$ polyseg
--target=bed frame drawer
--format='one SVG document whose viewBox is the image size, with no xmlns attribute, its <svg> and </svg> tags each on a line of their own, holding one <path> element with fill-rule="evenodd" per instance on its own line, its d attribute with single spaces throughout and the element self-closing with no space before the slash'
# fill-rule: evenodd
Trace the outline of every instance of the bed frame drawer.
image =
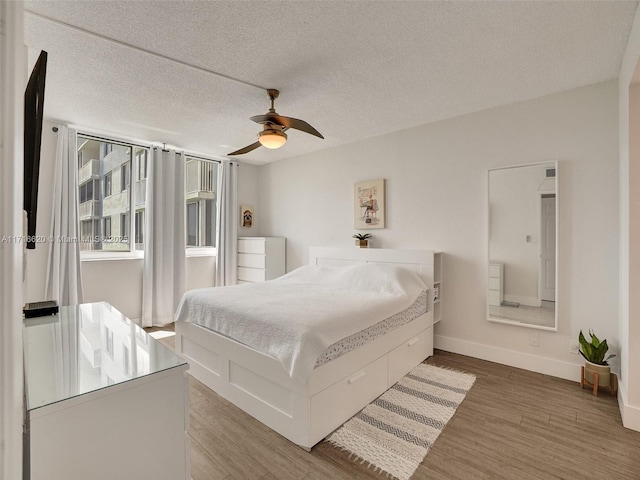
<svg viewBox="0 0 640 480">
<path fill-rule="evenodd" d="M 389 387 L 393 385 L 418 364 L 432 354 L 432 337 L 431 335 L 432 327 L 429 327 L 392 350 L 389 354 Z"/>
<path fill-rule="evenodd" d="M 385 355 L 313 396 L 310 403 L 312 424 L 311 429 L 311 438 L 317 441 L 321 440 L 322 436 L 316 440 L 319 432 L 331 431 L 340 426 L 345 420 L 358 412 L 365 405 L 369 403 L 386 390 L 388 359 Z"/>
</svg>

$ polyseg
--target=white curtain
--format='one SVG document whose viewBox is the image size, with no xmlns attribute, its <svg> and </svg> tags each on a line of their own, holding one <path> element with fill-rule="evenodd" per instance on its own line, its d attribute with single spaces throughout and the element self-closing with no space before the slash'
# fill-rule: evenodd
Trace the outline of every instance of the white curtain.
<svg viewBox="0 0 640 480">
<path fill-rule="evenodd" d="M 183 154 L 156 148 L 152 148 L 147 180 L 145 234 L 145 250 L 143 280 L 142 327 L 161 326 L 173 322 L 174 313 L 185 290 L 185 176 L 185 160 Z"/>
<path fill-rule="evenodd" d="M 218 175 L 217 196 L 218 221 L 216 231 L 216 241 L 217 253 L 215 279 L 215 286 L 236 285 L 237 274 L 236 270 L 237 262 L 237 231 L 239 219 L 238 215 L 237 196 L 237 164 L 225 158 L 220 163 Z"/>
<path fill-rule="evenodd" d="M 56 300 L 59 305 L 75 305 L 83 302 L 83 294 L 79 242 L 80 235 L 79 228 L 79 201 L 77 167 L 76 131 L 63 125 L 59 125 L 53 185 L 52 220 L 50 233 L 48 263 L 45 291 L 47 299 Z M 40 178 L 41 182 L 48 179 Z"/>
</svg>

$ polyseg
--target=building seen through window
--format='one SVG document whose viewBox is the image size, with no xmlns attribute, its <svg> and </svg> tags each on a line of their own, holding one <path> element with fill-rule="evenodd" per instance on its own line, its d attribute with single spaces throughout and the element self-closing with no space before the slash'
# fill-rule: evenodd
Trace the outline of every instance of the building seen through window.
<svg viewBox="0 0 640 480">
<path fill-rule="evenodd" d="M 80 249 L 84 251 L 109 251 L 122 252 L 131 250 L 130 232 L 132 231 L 131 216 L 132 191 L 130 174 L 132 161 L 137 161 L 139 149 L 147 153 L 144 148 L 78 135 L 78 177 L 79 197 Z M 144 203 L 136 202 L 136 212 L 144 209 Z M 132 159 L 134 150 L 136 158 Z"/>
<path fill-rule="evenodd" d="M 187 156 L 185 169 L 186 181 L 186 201 L 187 247 L 215 247 L 216 220 L 217 216 L 216 195 L 218 164 L 216 162 L 198 159 Z"/>
<path fill-rule="evenodd" d="M 128 252 L 134 250 L 144 250 L 145 236 L 146 201 L 147 178 L 150 158 L 149 148 L 78 134 L 78 170 L 80 245 L 82 251 Z M 216 197 L 218 162 L 185 156 L 185 181 L 186 247 L 215 247 L 215 235 L 217 218 Z"/>
</svg>

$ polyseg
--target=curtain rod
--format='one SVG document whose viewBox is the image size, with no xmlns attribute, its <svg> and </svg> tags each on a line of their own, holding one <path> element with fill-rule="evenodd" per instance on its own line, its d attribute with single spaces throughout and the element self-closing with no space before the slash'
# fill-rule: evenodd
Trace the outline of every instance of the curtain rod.
<svg viewBox="0 0 640 480">
<path fill-rule="evenodd" d="M 199 66 L 142 48 L 102 35 L 68 23 L 46 16 L 25 8 L 24 12 L 29 15 L 39 18 L 96 38 L 100 39 L 143 53 L 165 60 L 169 61 L 216 76 L 223 79 L 228 80 L 265 91 L 267 88 L 242 80 Z"/>
<path fill-rule="evenodd" d="M 149 144 L 146 145 L 134 142 L 135 141 L 129 141 L 125 139 L 111 138 L 96 134 L 82 132 L 81 130 L 75 129 L 78 137 L 82 137 L 96 140 L 103 141 L 109 143 L 117 144 L 127 146 L 131 146 L 148 149 L 154 146 Z M 57 129 L 57 126 L 52 128 Z"/>
<path fill-rule="evenodd" d="M 161 148 L 160 146 L 150 144 L 144 145 L 124 140 L 115 139 L 95 134 L 85 133 L 76 129 L 77 135 L 85 138 L 123 145 L 126 146 L 131 146 L 148 149 L 155 148 Z M 192 154 L 187 151 L 189 150 L 184 150 L 175 153 L 184 154 L 184 156 L 198 160 L 220 163 L 221 159 L 217 159 L 204 157 L 198 154 Z M 58 132 L 58 127 L 53 126 L 51 131 Z M 231 165 L 237 165 L 237 161 L 230 160 Z M 161 149 L 164 151 L 170 151 L 165 148 Z"/>
</svg>

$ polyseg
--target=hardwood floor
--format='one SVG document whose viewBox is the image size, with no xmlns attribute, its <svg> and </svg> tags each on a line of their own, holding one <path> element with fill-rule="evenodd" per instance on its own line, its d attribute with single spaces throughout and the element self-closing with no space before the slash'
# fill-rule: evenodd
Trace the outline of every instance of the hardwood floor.
<svg viewBox="0 0 640 480">
<path fill-rule="evenodd" d="M 605 391 L 595 398 L 588 389 L 581 390 L 578 381 L 573 382 L 437 350 L 427 363 L 476 374 L 477 380 L 470 392 L 413 476 L 412 480 L 459 480 L 486 479 L 524 480 L 535 479 L 602 479 L 631 480 L 640 479 L 640 433 L 622 427 L 617 401 Z M 213 392 L 195 379 L 190 378 L 191 406 L 191 455 L 193 480 L 299 480 L 380 479 L 385 477 L 350 458 L 348 454 L 326 443 L 320 443 L 308 454 Z M 173 336 L 159 340 L 173 348 Z"/>
</svg>

